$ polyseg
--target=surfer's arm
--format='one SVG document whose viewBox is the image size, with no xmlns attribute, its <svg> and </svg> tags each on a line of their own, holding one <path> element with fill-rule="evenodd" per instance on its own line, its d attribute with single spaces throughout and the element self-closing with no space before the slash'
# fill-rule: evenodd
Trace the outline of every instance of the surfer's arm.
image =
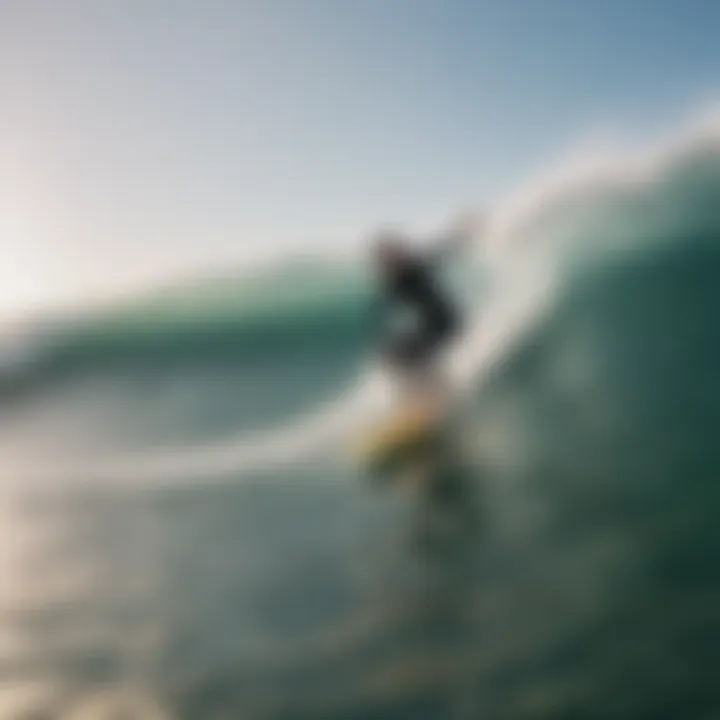
<svg viewBox="0 0 720 720">
<path fill-rule="evenodd" d="M 453 260 L 466 251 L 476 238 L 479 222 L 478 218 L 466 218 L 458 223 L 449 231 L 433 242 L 427 254 L 427 258 L 431 264 L 437 265 Z"/>
<path fill-rule="evenodd" d="M 457 235 L 445 236 L 440 241 L 436 241 L 429 251 L 427 257 L 432 265 L 442 264 L 454 259 L 458 256 L 468 243 L 468 239 L 465 235 Z"/>
</svg>

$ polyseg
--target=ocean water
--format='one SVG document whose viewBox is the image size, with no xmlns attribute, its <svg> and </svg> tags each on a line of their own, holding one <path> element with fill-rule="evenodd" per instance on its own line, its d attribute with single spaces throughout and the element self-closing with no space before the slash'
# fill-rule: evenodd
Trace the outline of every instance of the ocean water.
<svg viewBox="0 0 720 720">
<path fill-rule="evenodd" d="M 491 230 L 490 253 L 464 269 L 459 285 L 472 319 L 448 366 L 461 399 L 452 458 L 456 480 L 449 493 L 373 483 L 345 451 L 349 440 L 387 401 L 383 379 L 373 365 L 363 311 L 373 290 L 361 269 L 323 264 L 286 265 L 248 277 L 226 276 L 188 283 L 77 317 L 31 323 L 5 338 L 0 355 L 0 517 L 0 719 L 332 719 L 717 718 L 720 621 L 720 373 L 720 134 L 697 134 L 638 162 L 624 159 L 552 182 L 544 179 L 497 211 Z M 449 530 L 440 546 L 422 541 L 438 517 Z"/>
</svg>

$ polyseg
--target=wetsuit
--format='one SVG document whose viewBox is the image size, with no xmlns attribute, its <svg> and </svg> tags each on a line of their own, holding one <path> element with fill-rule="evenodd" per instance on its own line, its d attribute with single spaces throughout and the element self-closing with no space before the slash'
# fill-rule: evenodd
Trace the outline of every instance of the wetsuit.
<svg viewBox="0 0 720 720">
<path fill-rule="evenodd" d="M 384 342 L 384 357 L 391 362 L 407 366 L 415 366 L 430 362 L 438 351 L 455 335 L 459 327 L 459 314 L 455 307 L 438 286 L 433 269 L 430 263 L 421 259 L 410 259 L 392 275 L 385 279 L 382 290 L 386 306 L 407 308 L 413 311 L 417 318 L 417 325 L 410 332 L 394 333 Z"/>
</svg>

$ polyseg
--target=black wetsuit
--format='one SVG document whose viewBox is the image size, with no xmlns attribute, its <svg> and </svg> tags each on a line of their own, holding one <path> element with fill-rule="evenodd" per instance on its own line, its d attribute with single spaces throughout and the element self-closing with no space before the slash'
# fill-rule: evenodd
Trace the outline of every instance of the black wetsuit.
<svg viewBox="0 0 720 720">
<path fill-rule="evenodd" d="M 418 325 L 411 332 L 391 334 L 384 344 L 384 355 L 390 362 L 406 365 L 415 365 L 429 362 L 440 349 L 455 335 L 459 327 L 459 314 L 455 306 L 439 287 L 431 264 L 421 259 L 411 259 L 391 276 L 385 279 L 382 290 L 386 306 L 399 306 L 409 308 L 417 315 Z"/>
</svg>

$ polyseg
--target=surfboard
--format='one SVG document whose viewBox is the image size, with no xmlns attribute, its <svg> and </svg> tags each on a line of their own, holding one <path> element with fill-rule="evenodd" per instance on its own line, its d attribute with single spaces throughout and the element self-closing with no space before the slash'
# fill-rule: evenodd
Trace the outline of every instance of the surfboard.
<svg viewBox="0 0 720 720">
<path fill-rule="evenodd" d="M 385 421 L 378 424 L 360 437 L 355 448 L 355 456 L 366 469 L 377 472 L 388 471 L 405 460 L 417 455 L 436 441 L 443 426 L 444 415 L 440 403 L 410 403 L 401 407 Z"/>
</svg>

